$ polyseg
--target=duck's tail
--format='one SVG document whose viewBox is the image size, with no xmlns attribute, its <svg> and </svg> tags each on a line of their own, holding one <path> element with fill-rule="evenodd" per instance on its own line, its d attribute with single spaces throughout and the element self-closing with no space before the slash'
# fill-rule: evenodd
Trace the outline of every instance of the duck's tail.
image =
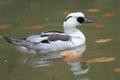
<svg viewBox="0 0 120 80">
<path fill-rule="evenodd" d="M 7 42 L 16 46 L 22 46 L 28 48 L 33 48 L 35 44 L 35 43 L 30 42 L 25 40 L 19 39 L 21 40 L 17 39 L 16 39 L 5 36 L 4 38 Z"/>
<path fill-rule="evenodd" d="M 24 41 L 22 40 L 16 39 L 5 36 L 4 38 L 6 41 L 7 42 L 14 45 L 22 45 L 20 44 Z"/>
<path fill-rule="evenodd" d="M 16 39 L 5 36 L 4 38 L 6 41 L 7 42 L 11 44 L 18 50 L 23 53 L 36 53 L 36 52 L 34 48 L 35 44 L 34 46 L 34 43 L 27 41 L 23 39 Z"/>
<path fill-rule="evenodd" d="M 16 40 L 12 38 L 5 36 L 4 38 L 6 41 L 7 42 L 12 44 L 16 42 Z"/>
</svg>

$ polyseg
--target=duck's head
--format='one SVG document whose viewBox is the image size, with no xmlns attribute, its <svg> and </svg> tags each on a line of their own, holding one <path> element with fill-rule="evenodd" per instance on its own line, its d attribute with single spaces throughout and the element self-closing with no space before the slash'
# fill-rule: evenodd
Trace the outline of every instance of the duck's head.
<svg viewBox="0 0 120 80">
<path fill-rule="evenodd" d="M 64 21 L 63 26 L 67 28 L 67 27 L 71 28 L 69 27 L 75 27 L 84 23 L 92 23 L 92 20 L 85 18 L 85 15 L 81 12 L 74 12 L 69 14 L 68 14 Z"/>
</svg>

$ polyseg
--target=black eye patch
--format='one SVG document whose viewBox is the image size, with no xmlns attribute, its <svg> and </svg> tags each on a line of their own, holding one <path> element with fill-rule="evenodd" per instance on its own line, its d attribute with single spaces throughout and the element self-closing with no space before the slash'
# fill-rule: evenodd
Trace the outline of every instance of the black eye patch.
<svg viewBox="0 0 120 80">
<path fill-rule="evenodd" d="M 78 17 L 77 20 L 79 23 L 83 23 L 85 21 L 83 17 Z"/>
</svg>

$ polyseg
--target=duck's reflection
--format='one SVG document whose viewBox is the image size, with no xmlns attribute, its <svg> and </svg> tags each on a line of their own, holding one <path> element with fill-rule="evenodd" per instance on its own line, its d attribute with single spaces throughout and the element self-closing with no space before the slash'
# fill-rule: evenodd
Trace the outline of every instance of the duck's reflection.
<svg viewBox="0 0 120 80">
<path fill-rule="evenodd" d="M 33 56 L 31 57 L 30 55 L 26 56 L 23 57 L 25 58 L 21 60 L 23 60 L 22 63 L 23 61 L 26 65 L 26 63 L 35 67 L 42 67 L 49 66 L 53 66 L 52 60 L 58 59 L 58 58 L 62 59 L 70 66 L 70 70 L 72 71 L 74 75 L 79 75 L 87 73 L 89 69 L 89 64 L 87 63 L 81 62 L 81 56 L 84 51 L 85 51 L 86 47 L 85 43 L 84 45 L 77 47 L 73 49 L 68 50 L 59 52 L 49 53 L 37 55 L 34 55 L 34 58 Z"/>
<path fill-rule="evenodd" d="M 83 63 L 79 61 L 71 61 L 73 62 L 68 62 L 69 66 L 70 64 L 71 70 L 72 71 L 74 75 L 78 75 L 87 73 L 89 69 L 89 65 L 87 63 Z"/>
</svg>

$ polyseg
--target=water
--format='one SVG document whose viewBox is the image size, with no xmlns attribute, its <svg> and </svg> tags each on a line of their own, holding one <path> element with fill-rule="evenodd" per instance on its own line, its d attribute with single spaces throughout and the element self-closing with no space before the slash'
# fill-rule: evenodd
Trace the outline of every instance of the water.
<svg viewBox="0 0 120 80">
<path fill-rule="evenodd" d="M 53 1 L 45 0 L 0 0 L 0 79 L 3 80 L 28 80 L 26 79 L 33 80 L 119 80 L 120 78 L 119 73 L 120 75 L 120 70 L 119 49 L 120 45 L 119 44 L 120 39 L 119 36 L 120 32 L 119 13 L 120 13 L 119 6 L 120 1 L 118 0 L 104 0 L 106 1 L 94 0 L 90 1 L 84 0 L 74 0 L 70 1 L 66 0 L 51 0 Z M 10 36 L 15 38 L 19 38 L 31 35 L 31 34 L 40 33 L 41 31 L 50 30 L 58 30 L 63 31 L 62 27 L 62 23 L 67 13 L 71 12 L 75 12 L 73 11 L 81 11 L 85 13 L 86 17 L 91 19 L 95 22 L 92 24 L 86 24 L 79 27 L 79 28 L 85 35 L 87 40 L 86 45 L 87 47 L 85 51 L 84 47 L 80 47 L 72 50 L 82 53 L 80 59 L 76 58 L 78 60 L 69 61 L 65 61 L 65 56 L 64 58 L 60 51 L 55 53 L 49 54 L 40 55 L 38 54 L 34 55 L 30 55 L 22 54 L 17 51 L 13 47 L 6 43 L 2 37 L 5 35 Z M 35 27 L 38 26 L 43 26 L 41 27 L 37 28 Z M 79 51 L 83 51 L 83 53 L 81 52 Z M 33 28 L 28 28 L 31 27 Z"/>
</svg>

